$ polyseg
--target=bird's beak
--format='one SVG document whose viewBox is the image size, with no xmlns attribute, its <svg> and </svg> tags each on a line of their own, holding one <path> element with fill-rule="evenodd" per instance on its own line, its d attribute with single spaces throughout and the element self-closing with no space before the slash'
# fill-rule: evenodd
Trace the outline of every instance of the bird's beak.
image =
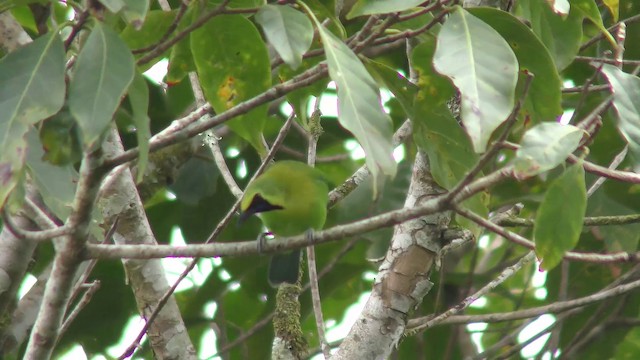
<svg viewBox="0 0 640 360">
<path fill-rule="evenodd" d="M 283 209 L 283 207 L 278 205 L 273 205 L 263 198 L 259 195 L 255 195 L 250 204 L 244 211 L 241 211 L 238 222 L 238 225 L 242 224 L 245 221 L 250 217 L 255 214 L 269 211 Z"/>
</svg>

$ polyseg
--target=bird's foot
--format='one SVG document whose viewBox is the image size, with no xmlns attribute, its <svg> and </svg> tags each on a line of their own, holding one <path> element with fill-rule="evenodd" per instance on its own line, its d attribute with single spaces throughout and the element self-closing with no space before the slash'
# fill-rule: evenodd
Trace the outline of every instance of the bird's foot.
<svg viewBox="0 0 640 360">
<path fill-rule="evenodd" d="M 271 235 L 271 233 L 267 232 L 263 232 L 265 233 L 260 233 L 257 239 L 257 250 L 259 254 L 262 254 L 263 252 L 264 247 L 266 243 L 266 239 L 268 235 Z"/>
<path fill-rule="evenodd" d="M 315 233 L 313 229 L 308 229 L 305 233 L 305 237 L 309 245 L 314 245 L 315 241 Z"/>
</svg>

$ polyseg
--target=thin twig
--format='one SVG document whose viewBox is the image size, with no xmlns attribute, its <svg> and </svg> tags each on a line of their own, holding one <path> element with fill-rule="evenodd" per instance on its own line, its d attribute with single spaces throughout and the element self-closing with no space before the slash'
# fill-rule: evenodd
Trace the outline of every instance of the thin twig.
<svg viewBox="0 0 640 360">
<path fill-rule="evenodd" d="M 59 331 L 58 337 L 56 341 L 57 342 L 61 339 L 64 334 L 83 309 L 88 305 L 91 300 L 93 296 L 100 288 L 101 284 L 99 280 L 95 280 L 88 284 L 82 284 L 81 288 L 85 288 L 86 290 L 83 294 L 78 303 L 74 308 L 67 316 Z"/>
<path fill-rule="evenodd" d="M 578 307 L 582 307 L 630 292 L 640 287 L 640 280 L 624 284 L 628 279 L 633 278 L 640 268 L 639 264 L 632 269 L 599 291 L 590 295 L 575 299 L 561 302 L 556 302 L 551 304 L 533 308 L 503 313 L 497 313 L 478 315 L 465 315 L 453 316 L 441 322 L 439 325 L 457 324 L 478 323 L 484 322 L 489 323 L 501 322 L 524 319 L 535 317 L 549 313 L 557 314 Z M 408 321 L 407 328 L 411 329 L 433 318 L 432 316 L 419 317 Z"/>
<path fill-rule="evenodd" d="M 463 179 L 459 181 L 457 185 L 450 190 L 447 196 L 448 199 L 452 199 L 480 173 L 486 164 L 488 164 L 501 149 L 501 143 L 506 140 L 517 120 L 517 117 L 528 93 L 534 75 L 527 71 L 522 93 L 518 101 L 512 110 L 511 113 L 504 123 L 504 129 L 498 138 L 480 158 L 476 163 L 472 169 L 468 171 Z"/>
<path fill-rule="evenodd" d="M 137 61 L 137 65 L 141 65 L 146 64 L 183 39 L 193 31 L 204 25 L 209 20 L 216 16 L 224 13 L 227 5 L 231 0 L 224 0 L 215 8 L 201 16 L 190 25 L 170 39 L 160 44 L 157 44 L 154 49 Z"/>
<path fill-rule="evenodd" d="M 12 218 L 8 213 L 7 207 L 2 208 L 2 219 L 4 224 L 7 228 L 16 238 L 31 241 L 36 241 L 38 242 L 50 240 L 54 238 L 69 234 L 70 230 L 66 225 L 58 226 L 44 230 L 33 231 L 24 229 L 14 222 Z"/>
<path fill-rule="evenodd" d="M 147 52 L 152 50 L 158 46 L 166 41 L 177 28 L 179 24 L 186 12 L 188 8 L 189 3 L 185 1 L 182 1 L 177 13 L 171 25 L 167 29 L 161 38 L 155 43 L 146 47 L 136 49 L 132 50 L 132 54 L 139 54 Z M 162 9 L 165 11 L 171 11 L 170 7 L 169 9 Z"/>
<path fill-rule="evenodd" d="M 71 31 L 69 35 L 65 41 L 64 44 L 65 51 L 68 51 L 72 43 L 84 26 L 89 17 L 89 10 L 85 10 L 80 12 L 75 24 L 72 26 Z"/>
<path fill-rule="evenodd" d="M 322 311 L 322 304 L 320 296 L 315 249 L 313 245 L 306 247 L 308 269 L 312 303 L 319 343 L 321 344 L 322 351 L 325 359 L 329 359 L 331 355 L 329 345 L 326 338 L 324 324 L 324 319 Z M 311 116 L 310 127 L 310 132 L 308 136 L 308 150 L 307 163 L 311 166 L 315 166 L 318 139 L 321 134 L 319 99 L 316 99 L 314 114 Z"/>
<path fill-rule="evenodd" d="M 640 21 L 640 14 L 622 20 L 606 29 L 609 32 L 617 31 L 616 30 L 621 23 L 630 24 L 635 22 Z M 580 52 L 599 41 L 605 38 L 605 35 L 601 32 L 595 36 L 590 39 L 586 42 L 580 47 Z"/>
<path fill-rule="evenodd" d="M 242 196 L 243 192 L 237 184 L 228 167 L 220 146 L 219 141 L 220 140 L 212 128 L 205 132 L 204 143 L 208 146 L 213 155 L 214 160 L 226 184 L 230 191 L 236 198 L 240 198 Z M 189 77 L 197 106 L 202 106 L 207 103 L 198 78 L 197 74 L 190 72 Z M 204 119 L 209 115 L 205 115 Z"/>
<path fill-rule="evenodd" d="M 454 210 L 459 214 L 483 227 L 488 230 L 502 236 L 508 240 L 531 250 L 535 249 L 535 243 L 518 234 L 510 232 L 505 229 L 469 210 L 458 207 Z M 564 254 L 564 258 L 570 260 L 600 263 L 631 262 L 635 262 L 640 261 L 640 252 L 633 253 L 625 252 L 621 252 L 609 254 L 587 253 L 569 251 Z"/>
<path fill-rule="evenodd" d="M 194 257 L 194 259 L 190 262 L 182 273 L 178 277 L 172 286 L 169 288 L 158 302 L 156 307 L 147 319 L 145 324 L 129 347 L 123 353 L 120 358 L 124 359 L 129 354 L 133 353 L 155 319 L 161 310 L 175 291 L 181 282 L 195 267 L 200 259 L 200 257 Z M 252 180 L 262 172 L 268 163 L 274 156 L 277 149 L 284 140 L 293 121 L 294 117 L 290 117 L 285 123 L 281 129 L 270 151 L 260 167 L 253 176 Z M 237 200 L 233 207 L 229 210 L 225 217 L 221 220 L 205 242 L 207 244 L 214 241 L 226 227 L 234 216 L 239 206 L 240 200 Z"/>
<path fill-rule="evenodd" d="M 455 306 L 428 321 L 418 325 L 410 330 L 409 333 L 413 335 L 424 331 L 438 323 L 443 321 L 449 317 L 458 313 L 464 310 L 476 300 L 490 292 L 509 278 L 522 268 L 522 267 L 535 259 L 535 254 L 531 251 L 520 259 L 516 264 L 506 268 L 494 279 L 472 295 L 467 297 Z"/>
<path fill-rule="evenodd" d="M 226 344 L 217 351 L 219 352 L 212 357 L 219 355 L 224 354 L 245 341 L 271 322 L 275 312 L 272 312 L 264 318 L 260 320 L 251 328 L 234 340 Z M 318 273 L 318 278 L 321 279 L 327 274 L 332 271 L 337 264 L 353 247 L 359 239 L 355 238 L 345 244 L 332 259 L 332 260 L 323 267 Z M 311 288 L 310 283 L 306 283 L 302 288 L 303 292 Z"/>
<path fill-rule="evenodd" d="M 580 94 L 580 98 L 574 109 L 582 109 L 582 107 L 587 98 L 587 95 L 591 92 L 593 87 L 592 85 L 598 77 L 601 71 L 603 64 L 600 64 L 594 73 L 587 79 L 582 86 L 582 90 Z M 578 115 L 578 111 L 574 111 L 572 116 L 568 123 L 570 124 L 574 124 L 576 120 Z"/>
<path fill-rule="evenodd" d="M 620 225 L 631 224 L 640 222 L 640 214 L 633 214 L 629 215 L 607 216 L 585 217 L 582 226 L 597 226 Z M 512 227 L 530 227 L 534 226 L 534 220 L 530 219 L 521 218 L 510 216 L 505 217 L 500 217 L 491 221 L 497 225 Z"/>
<path fill-rule="evenodd" d="M 615 170 L 622 162 L 626 156 L 628 151 L 628 144 L 622 150 L 622 151 L 615 156 L 611 163 L 608 167 L 609 170 Z M 592 196 L 602 185 L 606 181 L 606 177 L 599 177 L 592 185 L 587 192 L 587 197 Z"/>
</svg>

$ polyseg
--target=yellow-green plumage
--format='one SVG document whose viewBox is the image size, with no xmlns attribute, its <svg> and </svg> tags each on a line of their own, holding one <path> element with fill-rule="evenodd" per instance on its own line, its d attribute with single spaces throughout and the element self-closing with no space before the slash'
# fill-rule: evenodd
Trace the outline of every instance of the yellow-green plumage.
<svg viewBox="0 0 640 360">
<path fill-rule="evenodd" d="M 326 209 L 328 201 L 328 185 L 321 172 L 301 162 L 293 161 L 280 161 L 275 163 L 247 187 L 240 205 L 241 221 L 254 214 L 258 215 L 266 227 L 276 236 L 293 236 L 302 234 L 311 229 L 318 230 L 323 227 L 326 219 Z M 275 284 L 279 283 L 278 279 L 271 279 Z M 275 264 L 272 260 L 272 273 Z M 296 263 L 296 278 L 297 276 L 297 261 Z"/>
</svg>

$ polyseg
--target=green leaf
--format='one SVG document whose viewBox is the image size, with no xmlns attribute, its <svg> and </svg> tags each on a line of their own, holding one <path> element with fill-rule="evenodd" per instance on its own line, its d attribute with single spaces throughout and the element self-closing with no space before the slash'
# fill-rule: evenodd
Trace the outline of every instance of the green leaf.
<svg viewBox="0 0 640 360">
<path fill-rule="evenodd" d="M 268 53 L 266 47 L 253 23 L 240 15 L 226 15 L 213 18 L 202 27 L 191 34 L 191 49 L 196 67 L 205 96 L 218 114 L 230 108 L 267 90 L 271 84 L 271 76 Z M 250 143 L 260 154 L 265 152 L 264 146 L 262 142 L 262 132 L 267 115 L 267 106 L 263 105 L 235 118 L 227 123 L 232 130 Z"/>
<path fill-rule="evenodd" d="M 640 223 L 634 223 L 621 226 L 601 226 L 597 228 L 598 240 L 604 242 L 607 252 L 617 252 L 621 251 L 630 252 L 634 252 L 638 250 L 638 245 L 640 242 Z M 603 191 L 596 191 L 589 199 L 586 216 L 618 216 L 635 215 L 637 211 L 626 206 L 610 196 Z"/>
<path fill-rule="evenodd" d="M 613 46 L 617 45 L 615 40 L 613 37 L 605 27 L 603 23 L 602 17 L 599 10 L 595 0 L 570 0 L 571 8 L 574 12 L 575 11 L 580 14 L 585 18 L 589 19 L 598 29 L 602 34 Z"/>
<path fill-rule="evenodd" d="M 99 0 L 99 2 L 107 8 L 110 12 L 115 13 L 116 13 L 123 9 L 126 5 L 125 0 Z"/>
<path fill-rule="evenodd" d="M 390 118 L 383 110 L 377 85 L 362 63 L 346 44 L 318 23 L 317 27 L 323 42 L 331 79 L 336 82 L 338 95 L 338 106 L 339 122 L 356 137 L 366 154 L 366 163 L 374 178 L 381 172 L 392 177 L 395 173 L 397 165 L 392 155 L 393 149 L 391 140 L 393 135 L 392 123 Z"/>
<path fill-rule="evenodd" d="M 200 148 L 198 154 L 201 156 L 191 158 L 179 168 L 175 181 L 170 187 L 172 192 L 182 201 L 188 204 L 196 206 L 204 198 L 215 194 L 217 187 L 217 180 L 221 174 L 214 162 L 206 159 L 213 157 L 208 148 Z"/>
<path fill-rule="evenodd" d="M 413 137 L 417 144 L 428 156 L 433 177 L 436 182 L 445 189 L 452 189 L 473 167 L 478 159 L 478 155 L 474 152 L 470 139 L 453 116 L 447 105 L 454 95 L 452 86 L 448 79 L 437 73 L 434 68 L 432 62 L 436 45 L 436 39 L 430 36 L 425 38 L 424 42 L 415 47 L 411 55 L 411 62 L 418 76 L 418 84 L 419 90 L 412 101 L 410 115 L 413 126 Z M 462 203 L 464 207 L 484 216 L 488 213 L 487 205 L 488 201 L 487 193 L 480 193 Z M 456 221 L 462 226 L 478 236 L 482 229 L 476 224 L 462 217 L 457 217 Z"/>
<path fill-rule="evenodd" d="M 264 5 L 266 2 L 266 0 L 235 0 L 231 1 L 225 0 L 209 0 L 208 3 L 209 5 L 216 6 L 222 4 L 223 2 L 228 3 L 227 7 L 231 9 L 244 8 L 244 9 L 249 8 L 257 8 Z"/>
<path fill-rule="evenodd" d="M 483 152 L 494 130 L 507 119 L 513 107 L 515 89 L 518 77 L 518 62 L 507 42 L 493 29 L 461 8 L 458 7 L 445 22 L 438 36 L 438 43 L 434 59 L 434 65 L 437 71 L 449 77 L 454 83 L 461 93 L 461 117 L 474 146 L 475 152 Z"/>
<path fill-rule="evenodd" d="M 619 0 L 603 0 L 603 4 L 608 8 L 610 13 L 611 13 L 613 19 L 613 23 L 618 21 L 619 13 Z"/>
<path fill-rule="evenodd" d="M 169 58 L 168 70 L 164 82 L 171 86 L 172 86 L 178 83 L 191 71 L 195 71 L 195 65 L 191 51 L 190 38 L 191 34 L 187 34 L 183 39 L 173 46 L 171 48 Z M 183 18 L 178 25 L 176 31 L 178 32 L 182 31 L 196 20 L 203 9 L 200 2 L 191 2 L 187 11 Z"/>
<path fill-rule="evenodd" d="M 529 1 L 527 2 L 518 2 L 518 4 L 521 15 L 531 23 L 531 28 L 534 32 L 546 46 L 554 60 L 558 71 L 564 70 L 568 65 L 572 63 L 579 50 L 582 37 L 582 22 L 583 16 L 579 12 L 572 9 L 566 19 L 554 12 L 548 2 L 544 1 Z"/>
<path fill-rule="evenodd" d="M 149 0 L 124 0 L 126 4 L 122 15 L 125 21 L 133 26 L 137 29 L 140 29 L 143 24 L 149 8 Z"/>
<path fill-rule="evenodd" d="M 431 105 L 426 102 L 417 100 L 412 118 L 414 139 L 418 145 L 428 156 L 431 170 L 434 180 L 445 189 L 452 189 L 473 167 L 478 159 L 478 155 L 474 151 L 469 139 L 452 115 L 445 104 L 435 104 Z M 489 200 L 488 193 L 482 192 L 464 201 L 461 206 L 485 217 L 488 213 L 487 205 Z M 478 237 L 482 230 L 477 224 L 463 217 L 457 216 L 456 220 L 460 225 L 474 233 Z"/>
<path fill-rule="evenodd" d="M 0 204 L 4 203 L 5 199 L 14 187 L 22 170 L 25 159 L 27 145 L 25 143 L 24 137 L 30 126 L 58 112 L 64 103 L 65 89 L 64 75 L 65 57 L 63 44 L 56 32 L 52 32 L 9 54 L 0 60 L 0 118 Z"/>
<path fill-rule="evenodd" d="M 40 194 L 48 208 L 52 210 L 55 215 L 62 219 L 66 219 L 71 212 L 77 180 L 77 173 L 74 169 L 72 164 L 67 164 L 63 166 L 56 166 L 44 160 L 45 153 L 44 153 L 36 130 L 33 129 L 28 132 L 26 137 L 29 148 L 26 161 L 26 165 L 33 180 L 38 189 Z"/>
<path fill-rule="evenodd" d="M 575 126 L 562 124 L 554 122 L 545 122 L 539 124 L 528 130 L 524 135 L 514 161 L 515 173 L 517 178 L 522 179 L 530 177 L 552 169 L 564 162 L 567 157 L 577 148 L 583 135 L 583 131 Z"/>
<path fill-rule="evenodd" d="M 153 10 L 148 12 L 144 22 L 141 27 L 137 27 L 132 24 L 128 24 L 122 31 L 120 35 L 130 49 L 135 49 L 144 48 L 156 44 L 164 35 L 174 21 L 177 11 L 169 11 Z M 145 71 L 156 62 L 152 61 L 143 65 L 141 71 Z M 168 51 L 158 55 L 157 59 L 164 57 Z M 137 54 L 136 59 L 143 56 L 146 54 Z"/>
<path fill-rule="evenodd" d="M 136 72 L 133 80 L 129 88 L 128 95 L 132 110 L 132 117 L 136 130 L 136 135 L 139 152 L 137 164 L 137 182 L 142 181 L 148 161 L 149 147 L 149 140 L 151 136 L 150 127 L 150 120 L 147 114 L 149 103 L 149 90 L 146 81 L 142 75 Z"/>
<path fill-rule="evenodd" d="M 527 71 L 534 74 L 523 109 L 536 122 L 543 120 L 552 120 L 562 113 L 561 100 L 561 93 L 562 83 L 552 58 L 544 44 L 536 36 L 532 30 L 511 14 L 496 9 L 479 7 L 469 9 L 470 13 L 487 23 L 507 41 L 517 58 L 521 71 Z M 525 76 L 521 77 L 517 88 L 523 88 Z"/>
<path fill-rule="evenodd" d="M 582 230 L 587 201 L 583 166 L 580 162 L 565 170 L 563 174 L 551 183 L 538 209 L 534 227 L 534 235 L 536 256 L 542 261 L 541 268 L 550 270 L 560 263 L 565 253 L 575 247 L 579 239 Z"/>
<path fill-rule="evenodd" d="M 359 0 L 351 9 L 347 15 L 347 19 L 352 19 L 359 16 L 368 15 L 390 13 L 395 12 L 399 12 L 413 8 L 425 2 L 421 0 Z"/>
<path fill-rule="evenodd" d="M 69 112 L 68 107 L 64 106 L 60 111 L 53 116 L 48 118 L 39 125 L 39 136 L 42 143 L 37 145 L 45 151 L 42 157 L 43 160 L 55 165 L 62 165 L 73 164 L 81 160 L 82 156 L 82 149 L 77 122 Z"/>
<path fill-rule="evenodd" d="M 73 77 L 70 85 L 68 102 L 70 111 L 77 121 L 80 127 L 85 147 L 93 147 L 108 127 L 119 104 L 134 76 L 134 59 L 129 49 L 116 33 L 101 23 L 97 23 L 78 56 Z"/>
<path fill-rule="evenodd" d="M 336 13 L 337 7 L 333 6 L 332 2 L 327 3 L 326 1 L 316 0 L 305 0 L 304 4 L 311 9 L 316 19 L 322 23 L 326 24 L 327 28 L 339 37 L 342 38 L 347 38 L 347 33 L 339 17 Z M 327 24 L 325 22 L 326 18 L 331 21 Z"/>
<path fill-rule="evenodd" d="M 636 76 L 625 73 L 614 65 L 604 64 L 602 70 L 611 86 L 614 98 L 613 103 L 618 115 L 618 128 L 628 142 L 630 150 L 634 160 L 634 169 L 640 169 L 640 79 Z"/>
<path fill-rule="evenodd" d="M 395 70 L 379 62 L 369 60 L 364 63 L 367 69 L 381 87 L 385 87 L 391 92 L 401 105 L 407 116 L 411 116 L 413 109 L 413 100 L 417 92 L 417 87 Z"/>
<path fill-rule="evenodd" d="M 283 60 L 286 63 L 294 69 L 298 68 L 302 61 L 302 56 L 309 48 L 313 39 L 313 27 L 309 19 L 302 13 L 288 6 L 265 5 L 256 13 L 255 18 L 257 23 L 261 25 L 267 38 Z"/>
</svg>

